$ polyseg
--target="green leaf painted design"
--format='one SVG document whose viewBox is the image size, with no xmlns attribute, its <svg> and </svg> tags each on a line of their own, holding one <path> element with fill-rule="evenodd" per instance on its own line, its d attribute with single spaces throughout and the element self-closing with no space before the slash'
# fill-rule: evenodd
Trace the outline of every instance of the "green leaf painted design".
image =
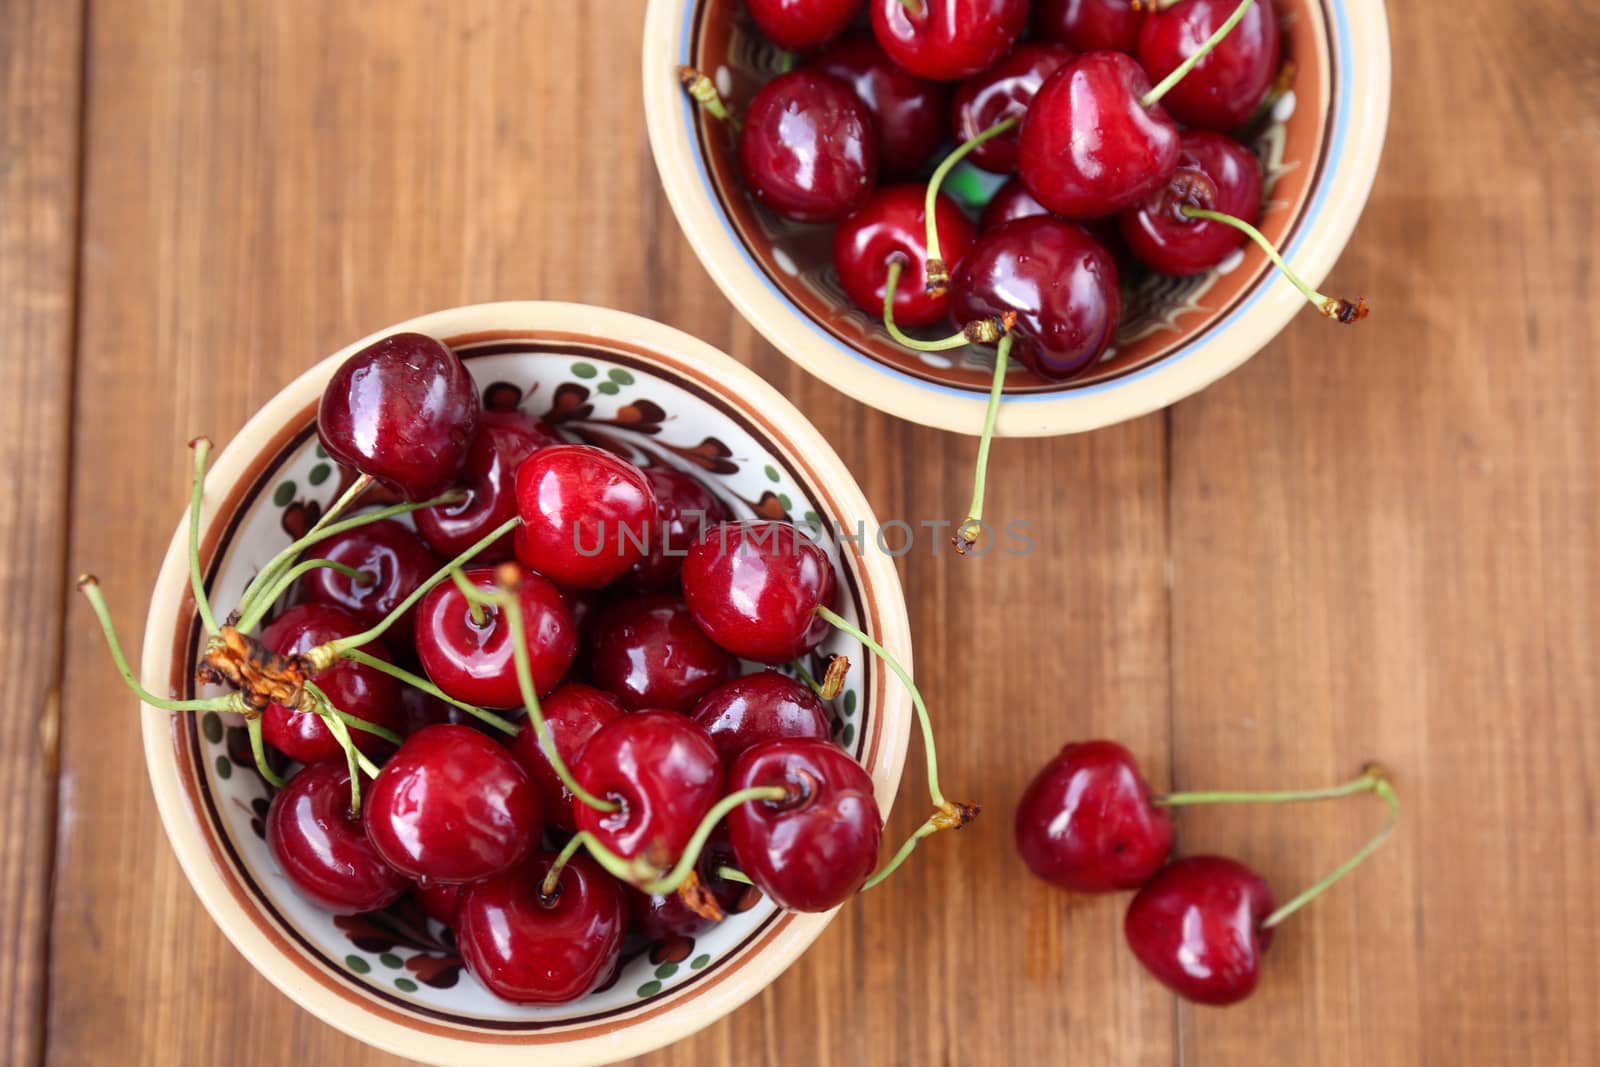
<svg viewBox="0 0 1600 1067">
<path fill-rule="evenodd" d="M 710 963 L 710 956 L 707 954 L 701 954 L 693 959 L 689 965 L 692 970 L 697 971 L 702 969 Z"/>
<path fill-rule="evenodd" d="M 616 382 L 608 381 L 599 382 L 596 388 L 597 392 L 606 395 L 615 395 L 619 393 L 620 389 Z"/>
<path fill-rule="evenodd" d="M 779 493 L 777 498 L 780 505 L 786 513 L 790 512 L 793 506 L 791 499 L 787 494 Z"/>
<path fill-rule="evenodd" d="M 846 724 L 840 736 L 840 740 L 841 746 L 847 749 L 851 748 L 854 742 L 856 733 L 854 724 Z"/>
<path fill-rule="evenodd" d="M 584 380 L 595 378 L 599 372 L 592 364 L 585 362 L 577 362 L 572 367 L 572 373 L 577 377 Z"/>
<path fill-rule="evenodd" d="M 400 977 L 395 979 L 394 983 L 395 987 L 403 992 L 410 993 L 415 993 L 418 988 L 417 984 L 409 978 Z"/>
<path fill-rule="evenodd" d="M 619 385 L 629 385 L 633 384 L 635 380 L 631 373 L 624 369 L 620 368 L 613 368 L 608 373 L 609 379 Z"/>
<path fill-rule="evenodd" d="M 219 778 L 226 780 L 230 778 L 233 770 L 231 762 L 226 755 L 220 754 L 215 758 L 215 766 L 216 772 Z"/>
<path fill-rule="evenodd" d="M 220 716 L 215 712 L 205 712 L 201 721 L 201 728 L 204 736 L 210 743 L 215 744 L 221 743 L 224 735 L 224 728 Z"/>
<path fill-rule="evenodd" d="M 379 962 L 384 966 L 391 969 L 400 969 L 403 965 L 403 961 L 399 956 L 392 953 L 387 952 L 380 955 Z"/>
<path fill-rule="evenodd" d="M 843 707 L 845 716 L 853 716 L 857 707 L 857 692 L 852 689 L 845 692 L 843 698 Z"/>
<path fill-rule="evenodd" d="M 653 996 L 660 992 L 662 987 L 660 981 L 654 980 L 646 982 L 639 987 L 636 992 L 637 996 L 644 998 Z"/>
<path fill-rule="evenodd" d="M 326 459 L 330 458 L 328 454 L 319 442 L 315 447 L 315 454 L 318 459 Z"/>
<path fill-rule="evenodd" d="M 670 978 L 676 974 L 678 970 L 677 963 L 669 961 L 658 966 L 654 972 L 656 978 L 663 980 Z"/>
<path fill-rule="evenodd" d="M 349 969 L 358 974 L 364 975 L 370 973 L 371 967 L 367 961 L 358 955 L 351 954 L 345 958 L 345 962 Z"/>
<path fill-rule="evenodd" d="M 280 508 L 284 508 L 294 501 L 298 487 L 293 480 L 286 480 L 276 487 L 273 497 L 273 503 Z"/>
<path fill-rule="evenodd" d="M 317 463 L 310 471 L 308 475 L 308 481 L 313 486 L 319 486 L 325 482 L 330 475 L 332 470 L 331 466 L 327 463 Z"/>
<path fill-rule="evenodd" d="M 774 466 L 769 464 L 764 467 L 764 473 L 769 480 L 775 483 L 780 480 L 780 475 L 778 471 Z"/>
</svg>

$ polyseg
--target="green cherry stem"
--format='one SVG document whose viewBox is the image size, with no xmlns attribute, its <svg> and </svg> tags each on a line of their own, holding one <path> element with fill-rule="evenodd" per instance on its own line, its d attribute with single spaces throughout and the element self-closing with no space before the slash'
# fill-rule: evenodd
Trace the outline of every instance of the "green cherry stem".
<svg viewBox="0 0 1600 1067">
<path fill-rule="evenodd" d="M 820 685 L 798 659 L 792 661 L 791 665 L 801 679 L 820 700 L 822 697 L 822 689 Z"/>
<path fill-rule="evenodd" d="M 978 146 L 1016 127 L 1021 121 L 1020 117 L 1012 117 L 997 123 L 980 132 L 957 147 L 937 166 L 929 181 L 925 197 L 925 241 L 927 254 L 925 287 L 929 295 L 937 296 L 945 290 L 949 281 L 948 269 L 942 258 L 936 222 L 936 205 L 938 193 L 945 179 L 954 167 Z"/>
<path fill-rule="evenodd" d="M 977 543 L 982 531 L 982 516 L 986 487 L 986 477 L 995 424 L 1001 403 L 1013 336 L 1009 331 L 1000 340 L 996 352 L 995 367 L 976 460 L 972 497 L 966 517 L 958 527 L 952 541 L 958 553 L 963 556 Z"/>
<path fill-rule="evenodd" d="M 258 772 L 272 787 L 280 789 L 287 783 L 272 770 L 267 761 L 264 745 L 262 721 L 259 715 L 246 718 L 246 726 L 253 758 Z"/>
<path fill-rule="evenodd" d="M 1377 834 L 1356 853 L 1326 876 L 1277 909 L 1263 921 L 1262 927 L 1269 929 L 1276 926 L 1309 903 L 1366 860 L 1378 849 L 1395 828 L 1399 814 L 1398 799 L 1380 767 L 1368 768 L 1366 775 L 1370 782 L 1368 789 L 1384 801 L 1388 810 L 1386 822 Z"/>
<path fill-rule="evenodd" d="M 374 482 L 369 475 L 361 475 L 337 498 L 304 535 L 274 556 L 257 574 L 247 586 L 235 610 L 242 615 L 267 586 L 275 572 L 292 562 L 311 542 L 312 538 L 326 528 L 341 514 L 351 506 Z"/>
<path fill-rule="evenodd" d="M 385 673 L 405 684 L 426 693 L 475 717 L 503 733 L 514 737 L 518 732 L 518 727 L 508 720 L 488 710 L 457 699 L 445 693 L 429 680 L 358 649 L 352 649 L 343 653 L 341 657 Z"/>
<path fill-rule="evenodd" d="M 905 264 L 905 258 L 897 252 L 888 260 L 883 313 L 883 321 L 886 332 L 898 343 L 915 351 L 932 352 L 951 350 L 972 344 L 993 343 L 1003 336 L 1003 326 L 994 320 L 982 319 L 969 323 L 958 333 L 932 341 L 921 340 L 904 333 L 894 320 L 893 302 Z"/>
<path fill-rule="evenodd" d="M 1360 793 L 1377 791 L 1377 780 L 1371 773 L 1365 772 L 1356 778 L 1337 786 L 1310 790 L 1254 791 L 1187 791 L 1152 797 L 1151 802 L 1156 805 L 1172 807 L 1223 804 L 1278 804 L 1339 798 Z"/>
<path fill-rule="evenodd" d="M 486 625 L 487 619 L 483 605 L 473 594 L 474 588 L 462 572 L 453 569 L 450 573 L 451 580 L 467 599 L 469 615 L 474 626 L 481 628 Z"/>
<path fill-rule="evenodd" d="M 357 584 L 364 586 L 371 585 L 375 580 L 371 573 L 325 558 L 318 558 L 300 562 L 282 573 L 272 584 L 251 606 L 249 612 L 240 617 L 237 627 L 241 632 L 247 633 L 259 625 L 269 611 L 300 578 L 314 569 L 331 569 L 349 578 Z"/>
<path fill-rule="evenodd" d="M 398 734 L 382 726 L 346 712 L 334 706 L 324 692 L 314 683 L 309 681 L 305 683 L 306 689 L 319 699 L 320 704 L 325 706 L 327 714 L 337 719 L 347 727 L 376 736 L 395 745 L 403 744 L 404 738 Z M 369 762 L 365 765 L 371 769 L 369 773 L 374 777 L 377 772 L 377 767 Z M 319 715 L 324 714 L 318 710 Z"/>
<path fill-rule="evenodd" d="M 936 814 L 923 823 L 901 846 L 892 859 L 882 868 L 868 879 L 859 892 L 865 892 L 885 880 L 897 870 L 913 852 L 922 839 L 933 835 L 946 827 L 939 824 L 939 816 Z"/>
<path fill-rule="evenodd" d="M 200 524 L 207 462 L 212 443 L 207 437 L 198 436 L 189 443 L 194 453 L 192 486 L 188 536 L 188 551 L 192 591 L 197 610 L 208 636 L 217 634 L 219 629 L 207 594 L 199 556 Z"/>
<path fill-rule="evenodd" d="M 99 624 L 116 667 L 125 684 L 143 703 L 171 712 L 192 711 L 211 711 L 244 713 L 248 710 L 240 693 L 231 693 L 216 697 L 178 700 L 159 697 L 145 689 L 130 668 L 96 578 L 91 575 L 80 576 L 77 584 L 79 590 L 89 602 Z"/>
<path fill-rule="evenodd" d="M 728 124 L 735 133 L 740 132 L 740 120 L 728 110 L 712 79 L 694 67 L 688 66 L 678 66 L 679 79 L 689 96 L 715 118 Z"/>
<path fill-rule="evenodd" d="M 754 885 L 753 881 L 740 870 L 727 866 L 719 866 L 715 872 L 716 876 L 726 881 L 747 885 Z"/>
<path fill-rule="evenodd" d="M 1246 221 L 1224 213 L 1183 204 L 1179 210 L 1184 216 L 1192 219 L 1213 221 L 1233 228 L 1243 233 L 1262 249 L 1269 259 L 1308 301 L 1325 317 L 1342 324 L 1351 324 L 1365 317 L 1369 313 L 1365 298 L 1359 298 L 1354 302 L 1341 298 L 1327 296 L 1311 287 L 1290 267 L 1270 241 L 1254 226 Z"/>
<path fill-rule="evenodd" d="M 1147 109 L 1157 103 L 1219 44 L 1242 20 L 1255 0 L 1243 0 L 1229 17 L 1200 47 L 1140 99 L 1141 106 Z"/>
<path fill-rule="evenodd" d="M 558 887 L 560 875 L 575 853 L 591 838 L 587 832 L 581 831 L 572 836 L 558 854 L 540 886 L 541 903 L 552 904 Z"/>
</svg>

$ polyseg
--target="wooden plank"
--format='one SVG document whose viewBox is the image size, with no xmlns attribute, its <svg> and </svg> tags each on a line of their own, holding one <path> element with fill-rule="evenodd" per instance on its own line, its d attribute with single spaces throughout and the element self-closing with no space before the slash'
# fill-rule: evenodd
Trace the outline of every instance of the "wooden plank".
<svg viewBox="0 0 1600 1067">
<path fill-rule="evenodd" d="M 0 979 L 0 1061 L 19 1064 L 35 1061 L 42 1051 L 45 971 L 56 786 L 56 748 L 67 511 L 67 479 L 75 305 L 83 6 L 79 3 L 19 0 L 0 18 L 0 346 L 0 470 L 6 471 L 6 491 L 0 495 L 0 615 L 9 621 L 0 632 L 0 677 L 7 678 L 7 714 L 0 716 Z"/>
<path fill-rule="evenodd" d="M 1375 756 L 1390 764 L 1405 807 L 1399 835 L 1354 879 L 1287 924 L 1272 950 L 1260 994 L 1240 1009 L 1182 1011 L 1184 1063 L 1475 1064 L 1600 1062 L 1595 917 L 1600 678 L 1595 629 L 1600 598 L 1600 451 L 1595 447 L 1597 310 L 1592 298 L 1599 236 L 1593 206 L 1599 112 L 1584 67 L 1599 39 L 1592 19 L 1568 9 L 1472 3 L 1450 8 L 1394 4 L 1396 95 L 1384 172 L 1335 282 L 1374 297 L 1373 318 L 1344 334 L 1307 315 L 1247 368 L 1173 411 L 1174 769 L 1182 787 L 1332 783 Z M 1183 817 L 1183 851 L 1219 850 L 1245 858 L 1287 896 L 1329 868 L 1379 825 L 1375 802 L 1350 800 L 1291 812 L 1209 811 Z"/>
</svg>

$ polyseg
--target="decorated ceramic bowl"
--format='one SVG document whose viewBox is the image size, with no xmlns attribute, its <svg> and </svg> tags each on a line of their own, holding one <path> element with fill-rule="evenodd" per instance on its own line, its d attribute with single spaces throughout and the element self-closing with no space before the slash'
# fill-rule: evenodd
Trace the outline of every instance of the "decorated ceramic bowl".
<svg viewBox="0 0 1600 1067">
<path fill-rule="evenodd" d="M 644 37 L 643 85 L 650 140 L 668 198 L 697 255 L 728 298 L 769 341 L 809 371 L 864 403 L 918 423 L 974 434 L 980 431 L 993 371 L 992 347 L 923 354 L 893 343 L 876 316 L 859 310 L 845 297 L 831 264 L 831 228 L 792 223 L 756 206 L 739 183 L 733 137 L 725 125 L 700 112 L 678 85 L 677 67 L 689 64 L 711 76 L 737 115 L 759 87 L 798 60 L 762 39 L 739 0 L 650 0 Z M 1279 9 L 1285 59 L 1296 66 L 1292 87 L 1252 129 L 1250 142 L 1264 164 L 1265 202 L 1259 227 L 1312 286 L 1325 278 L 1351 234 L 1373 181 L 1387 122 L 1391 68 L 1383 0 L 1272 0 Z M 1070 382 L 1053 382 L 1012 363 L 996 428 L 1001 435 L 1049 435 L 1093 429 L 1157 410 L 1199 390 L 1244 362 L 1307 306 L 1255 246 L 1246 246 L 1210 272 L 1182 279 L 1140 272 L 1125 279 L 1125 317 L 1112 348 L 1095 368 Z M 945 188 L 975 216 L 1001 180 L 962 165 Z"/>
<path fill-rule="evenodd" d="M 750 370 L 684 333 L 624 313 L 570 304 L 504 302 L 425 315 L 360 340 L 312 368 L 264 405 L 218 458 L 206 484 L 201 556 L 210 596 L 220 615 L 266 561 L 314 522 L 349 477 L 322 453 L 314 430 L 323 385 L 344 359 L 380 336 L 407 329 L 434 335 L 460 352 L 490 408 L 521 408 L 553 424 L 564 436 L 611 450 L 646 465 L 671 465 L 697 475 L 741 517 L 789 518 L 821 529 L 841 579 L 838 609 L 909 664 L 909 629 L 901 587 L 888 556 L 843 551 L 827 531 L 877 528 L 869 506 L 841 460 L 799 412 Z M 540 1063 L 546 1067 L 611 1062 L 672 1042 L 716 1020 L 765 987 L 817 937 L 832 916 L 788 913 L 758 898 L 701 937 L 658 942 L 626 962 L 609 986 L 563 1007 L 523 1007 L 496 1000 L 466 972 L 446 931 L 426 919 L 410 897 L 383 913 L 336 917 L 303 900 L 278 869 L 262 837 L 271 790 L 256 773 L 242 723 L 220 715 L 171 714 L 146 706 L 142 727 L 148 768 L 164 824 L 184 871 L 216 923 L 257 969 L 305 1009 L 349 1034 L 392 1052 L 438 1064 Z M 836 738 L 870 773 L 886 814 L 900 778 L 911 714 L 907 690 L 849 640 L 837 635 L 817 653 L 845 652 L 853 664 L 836 708 Z M 151 691 L 185 697 L 209 695 L 194 679 L 203 636 L 186 582 L 186 520 L 175 534 L 152 597 L 142 658 L 142 680 Z"/>
</svg>

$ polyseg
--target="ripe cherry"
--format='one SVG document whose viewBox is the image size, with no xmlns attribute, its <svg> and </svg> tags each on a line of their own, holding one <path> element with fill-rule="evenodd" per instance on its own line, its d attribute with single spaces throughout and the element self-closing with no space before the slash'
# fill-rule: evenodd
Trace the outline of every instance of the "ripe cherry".
<svg viewBox="0 0 1600 1067">
<path fill-rule="evenodd" d="M 464 963 L 475 977 L 497 997 L 518 1004 L 553 1004 L 570 1002 L 595 990 L 611 973 L 619 959 L 628 916 L 621 886 L 586 856 L 573 856 L 560 873 L 556 893 L 549 899 L 542 897 L 540 885 L 557 857 L 542 852 L 514 872 L 464 889 L 454 932 Z"/>
<path fill-rule="evenodd" d="M 840 905 L 862 887 L 875 868 L 883 826 L 870 777 L 852 758 L 830 742 L 808 739 L 782 739 L 759 744 L 741 755 L 729 773 L 729 792 L 772 785 L 788 788 L 790 794 L 781 800 L 755 800 L 737 806 L 727 818 L 740 869 L 775 902 L 794 911 L 823 912 Z"/>
<path fill-rule="evenodd" d="M 625 860 L 640 856 L 665 866 L 677 859 L 705 815 L 722 795 L 723 768 L 716 749 L 703 729 L 676 712 L 649 709 L 610 722 L 585 743 L 572 770 L 577 783 L 597 797 L 621 805 L 617 811 L 605 812 L 580 802 L 574 806 L 577 825 Z"/>
<path fill-rule="evenodd" d="M 746 0 L 746 7 L 752 19 L 765 37 L 781 48 L 792 51 L 809 50 L 827 42 L 845 29 L 861 9 L 864 0 Z"/>
<path fill-rule="evenodd" d="M 660 708 L 685 712 L 710 691 L 737 673 L 737 662 L 699 629 L 685 604 L 673 594 L 648 594 L 612 603 L 597 617 L 591 639 L 588 665 L 591 679 L 600 687 L 616 695 L 627 709 Z"/>
<path fill-rule="evenodd" d="M 1165 184 L 1118 217 L 1122 236 L 1133 255 L 1152 270 L 1171 275 L 1189 275 L 1214 267 L 1245 240 L 1244 234 L 1225 223 L 1189 217 L 1180 210 L 1185 206 L 1215 210 L 1254 224 L 1259 217 L 1262 194 L 1262 172 L 1255 154 L 1230 138 L 1204 129 L 1184 133 L 1178 165 Z"/>
<path fill-rule="evenodd" d="M 715 920 L 693 909 L 679 892 L 651 895 L 630 887 L 625 887 L 631 924 L 643 935 L 652 941 L 659 941 L 671 937 L 695 937 L 716 924 Z"/>
<path fill-rule="evenodd" d="M 536 419 L 520 411 L 486 411 L 481 415 L 479 430 L 468 453 L 460 477 L 466 492 L 465 500 L 422 509 L 413 514 L 418 531 L 435 550 L 452 560 L 516 514 L 515 469 L 533 452 L 562 441 Z M 504 561 L 512 557 L 512 537 L 509 533 L 476 555 L 474 562 L 485 564 Z"/>
<path fill-rule="evenodd" d="M 515 530 L 515 550 L 519 561 L 565 587 L 598 590 L 621 576 L 645 555 L 650 525 L 657 517 L 658 503 L 649 481 L 637 466 L 596 447 L 577 445 L 559 445 L 541 449 L 522 463 L 516 474 L 517 507 L 524 523 Z"/>
<path fill-rule="evenodd" d="M 1012 177 L 996 191 L 982 212 L 979 223 L 979 232 L 986 232 L 1016 219 L 1049 214 L 1047 210 L 1033 198 L 1020 178 Z"/>
<path fill-rule="evenodd" d="M 505 748 L 469 727 L 437 724 L 408 737 L 364 792 L 364 819 L 368 837 L 387 863 L 414 879 L 450 883 L 473 882 L 507 872 L 529 856 L 542 830 L 538 792 L 524 769 Z"/>
<path fill-rule="evenodd" d="M 1125 916 L 1124 934 L 1136 958 L 1159 980 L 1184 998 L 1203 1004 L 1228 1005 L 1247 998 L 1257 985 L 1262 957 L 1272 941 L 1273 928 L 1262 925 L 1274 908 L 1271 890 L 1263 879 L 1235 860 L 1214 856 L 1194 856 L 1177 860 L 1156 874 L 1134 898 Z"/>
<path fill-rule="evenodd" d="M 718 645 L 742 658 L 770 664 L 785 663 L 815 648 L 827 636 L 831 626 L 816 614 L 819 607 L 832 608 L 837 583 L 831 561 L 821 547 L 791 524 L 771 521 L 728 523 L 710 530 L 686 557 L 683 572 L 683 596 L 697 624 Z"/>
<path fill-rule="evenodd" d="M 678 578 L 684 555 L 707 528 L 728 519 L 727 506 L 701 482 L 691 475 L 668 467 L 650 467 L 643 472 L 657 499 L 657 515 L 648 528 L 649 543 L 646 555 L 634 565 L 625 577 L 628 584 L 641 588 L 660 589 L 672 586 Z"/>
<path fill-rule="evenodd" d="M 833 232 L 833 261 L 843 289 L 854 304 L 875 316 L 882 315 L 891 261 L 898 259 L 903 273 L 897 279 L 893 304 L 894 321 L 900 326 L 925 327 L 944 320 L 948 312 L 948 293 L 929 294 L 925 287 L 927 258 L 925 200 L 927 186 L 918 184 L 880 188 L 859 212 L 842 222 Z M 958 261 L 973 241 L 973 226 L 956 204 L 942 193 L 936 200 L 935 215 L 943 255 L 948 262 Z"/>
<path fill-rule="evenodd" d="M 430 680 L 454 699 L 489 708 L 518 708 L 524 705 L 515 670 L 515 657 L 510 624 L 493 605 L 473 605 L 453 582 L 442 582 L 420 601 L 416 622 L 416 648 L 419 659 Z M 560 591 L 544 577 L 524 570 L 517 590 L 535 689 L 544 693 L 561 682 L 577 653 L 577 634 Z M 477 590 L 499 592 L 495 566 L 465 570 L 464 576 Z"/>
<path fill-rule="evenodd" d="M 1025 863 L 1037 877 L 1073 892 L 1095 893 L 1134 889 L 1144 884 L 1166 860 L 1172 848 L 1173 825 L 1169 810 L 1151 803 L 1151 791 L 1129 750 L 1109 740 L 1067 744 L 1038 774 L 1020 799 L 1014 825 L 1016 845 Z"/>
<path fill-rule="evenodd" d="M 851 86 L 869 112 L 876 139 L 880 172 L 886 177 L 909 177 L 922 169 L 944 136 L 948 94 L 944 85 L 908 73 L 891 61 L 868 32 L 845 36 L 812 59 L 807 66 L 837 78 Z"/>
<path fill-rule="evenodd" d="M 396 726 L 399 713 L 399 685 L 392 677 L 371 667 L 342 659 L 314 675 L 312 680 L 323 690 L 334 707 L 350 715 L 386 727 Z M 366 628 L 363 621 L 345 609 L 328 604 L 308 603 L 287 608 L 262 630 L 259 640 L 271 651 L 286 655 L 305 652 L 326 642 L 360 633 Z M 344 756 L 344 750 L 319 715 L 273 703 L 263 712 L 263 735 L 267 741 L 289 758 L 305 764 Z M 371 756 L 387 743 L 375 735 L 361 730 L 350 730 L 357 748 Z M 360 650 L 387 663 L 391 658 L 382 641 L 374 640 Z"/>
<path fill-rule="evenodd" d="M 1029 0 L 900 0 L 869 0 L 872 29 L 882 49 L 902 68 L 920 77 L 944 81 L 963 79 L 985 69 L 1006 53 L 1027 25 Z"/>
<path fill-rule="evenodd" d="M 401 685 L 399 697 L 400 708 L 394 729 L 403 736 L 408 736 L 427 726 L 447 723 L 471 725 L 480 721 L 470 714 L 451 704 L 419 689 L 406 685 Z"/>
<path fill-rule="evenodd" d="M 1080 52 L 1105 51 L 1134 52 L 1137 46 L 1140 28 L 1146 16 L 1144 6 L 1127 0 L 1035 0 L 1034 30 L 1043 38 L 1062 43 Z"/>
<path fill-rule="evenodd" d="M 465 887 L 458 884 L 452 884 L 425 882 L 416 882 L 414 886 L 414 892 L 425 914 L 436 921 L 452 929 L 455 927 L 459 910 L 461 897 Z"/>
<path fill-rule="evenodd" d="M 834 222 L 858 210 L 875 187 L 878 166 L 876 140 L 867 108 L 846 83 L 816 70 L 802 68 L 782 75 L 767 83 L 752 99 L 746 111 L 738 143 L 739 169 L 747 187 L 758 202 L 786 218 L 807 222 Z"/>
<path fill-rule="evenodd" d="M 610 694 L 580 683 L 566 683 L 541 700 L 541 711 L 552 737 L 558 756 L 570 767 L 587 741 L 606 725 L 625 714 L 624 707 Z M 537 734 L 531 722 L 525 720 L 512 744 L 512 751 L 528 771 L 539 791 L 546 822 L 567 832 L 577 830 L 573 809 L 574 797 L 562 782 L 541 748 Z"/>
<path fill-rule="evenodd" d="M 1165 96 L 1162 103 L 1176 120 L 1189 126 L 1221 131 L 1234 130 L 1252 117 L 1270 90 L 1281 63 L 1281 49 L 1275 5 L 1267 0 L 1256 0 L 1233 29 Z M 1183 0 L 1150 15 L 1141 27 L 1136 56 L 1151 78 L 1161 80 L 1202 47 L 1236 11 L 1239 0 Z"/>
<path fill-rule="evenodd" d="M 343 757 L 310 764 L 292 777 L 273 799 L 265 823 L 266 842 L 277 862 L 297 890 L 318 905 L 336 913 L 353 914 L 382 909 L 400 897 L 411 883 L 390 866 L 367 839 L 359 819 L 351 814 L 350 776 Z"/>
<path fill-rule="evenodd" d="M 731 765 L 745 750 L 767 741 L 788 738 L 806 738 L 829 741 L 832 733 L 827 713 L 822 703 L 806 686 L 778 672 L 770 670 L 730 680 L 710 693 L 694 708 L 692 718 L 707 731 L 726 764 Z"/>
<path fill-rule="evenodd" d="M 1042 84 L 1056 71 L 1074 58 L 1075 53 L 1064 45 L 1049 43 L 1027 43 L 1018 46 L 990 67 L 962 82 L 955 92 L 951 109 L 951 134 L 956 143 L 965 142 L 1005 119 L 1023 117 Z M 977 167 L 996 173 L 1010 173 L 1016 169 L 1019 132 L 1013 129 L 975 146 L 966 158 Z"/>
<path fill-rule="evenodd" d="M 315 550 L 319 556 L 362 572 L 365 580 L 357 580 L 332 568 L 320 567 L 307 572 L 302 587 L 308 600 L 341 606 L 369 626 L 385 618 L 443 564 L 406 526 L 393 520 L 379 520 L 330 537 Z M 397 648 L 410 644 L 416 610 L 414 606 L 395 622 L 385 635 Z"/>
<path fill-rule="evenodd" d="M 464 463 L 477 426 L 480 410 L 476 386 L 461 360 L 443 343 L 419 333 L 402 333 L 383 338 L 350 357 L 335 372 L 321 398 L 318 414 L 318 436 L 326 452 L 336 460 L 393 488 L 413 500 L 425 500 L 447 490 Z"/>
</svg>

